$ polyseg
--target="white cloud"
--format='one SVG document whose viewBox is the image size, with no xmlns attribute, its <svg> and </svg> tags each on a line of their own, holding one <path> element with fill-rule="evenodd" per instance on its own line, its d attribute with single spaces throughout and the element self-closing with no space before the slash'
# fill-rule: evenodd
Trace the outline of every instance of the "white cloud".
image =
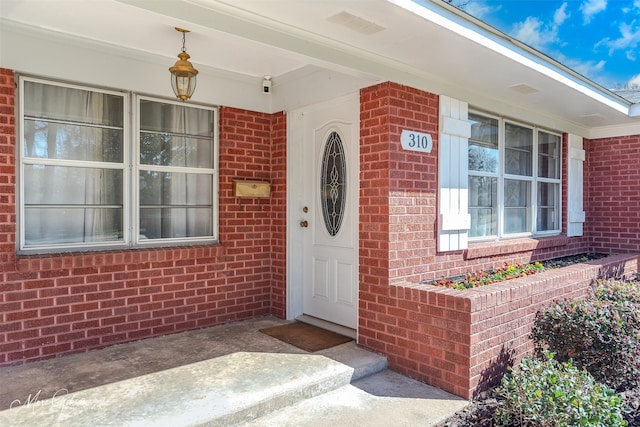
<svg viewBox="0 0 640 427">
<path fill-rule="evenodd" d="M 554 15 L 554 19 L 553 21 L 555 26 L 559 26 L 563 24 L 565 20 L 569 18 L 571 16 L 566 11 L 568 5 L 565 1 L 555 12 Z"/>
<path fill-rule="evenodd" d="M 586 0 L 581 4 L 580 9 L 583 14 L 583 22 L 586 24 L 590 23 L 592 18 L 597 14 L 605 10 L 607 6 L 607 0 Z"/>
<path fill-rule="evenodd" d="M 517 39 L 529 45 L 539 48 L 545 43 L 541 43 L 542 22 L 534 17 L 527 17 L 525 21 L 514 24 L 513 33 Z"/>
<path fill-rule="evenodd" d="M 621 11 L 626 14 L 627 13 L 632 12 L 636 13 L 634 9 L 640 9 L 640 0 L 634 0 L 633 4 L 627 7 L 627 6 L 621 8 Z"/>
<path fill-rule="evenodd" d="M 597 62 L 595 61 L 577 62 L 570 67 L 582 75 L 591 79 L 596 80 L 595 76 L 597 76 L 601 73 L 604 68 L 606 64 L 606 60 L 601 60 Z"/>
<path fill-rule="evenodd" d="M 591 80 L 597 82 L 606 87 L 614 84 L 615 82 L 611 80 L 605 72 L 606 60 L 590 60 L 586 61 L 567 57 L 562 53 L 558 53 L 556 57 L 558 61 Z"/>
<path fill-rule="evenodd" d="M 640 90 L 640 74 L 638 74 L 630 79 L 628 83 L 628 87 L 633 88 L 639 88 Z"/>
<path fill-rule="evenodd" d="M 470 2 L 461 6 L 464 11 L 477 18 L 484 21 L 484 18 L 501 9 L 501 6 L 491 6 L 483 1 L 470 1 Z"/>
<path fill-rule="evenodd" d="M 640 26 L 634 19 L 630 24 L 622 23 L 619 28 L 620 32 L 620 37 L 616 39 L 612 40 L 610 38 L 606 38 L 598 42 L 595 47 L 603 45 L 609 48 L 609 55 L 611 55 L 618 50 L 625 50 L 625 53 L 628 59 L 635 60 L 636 57 L 635 50 L 640 44 Z"/>
<path fill-rule="evenodd" d="M 554 13 L 552 23 L 546 24 L 537 18 L 531 16 L 526 18 L 525 21 L 514 24 L 512 34 L 519 40 L 531 46 L 541 50 L 548 45 L 559 41 L 558 35 L 559 27 L 571 16 L 566 12 L 567 4 L 565 1 Z"/>
</svg>

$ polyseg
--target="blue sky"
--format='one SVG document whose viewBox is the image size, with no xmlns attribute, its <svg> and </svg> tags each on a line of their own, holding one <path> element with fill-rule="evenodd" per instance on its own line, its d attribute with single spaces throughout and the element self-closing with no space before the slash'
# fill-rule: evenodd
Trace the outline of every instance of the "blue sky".
<svg viewBox="0 0 640 427">
<path fill-rule="evenodd" d="M 640 0 L 569 0 L 565 1 L 543 0 L 453 0 L 453 4 L 490 25 L 538 50 L 607 88 L 635 87 L 640 88 Z"/>
</svg>

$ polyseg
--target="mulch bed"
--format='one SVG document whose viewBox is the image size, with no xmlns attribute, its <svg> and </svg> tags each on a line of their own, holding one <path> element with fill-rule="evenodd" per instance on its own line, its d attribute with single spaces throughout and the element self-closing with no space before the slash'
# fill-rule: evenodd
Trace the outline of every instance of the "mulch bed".
<svg viewBox="0 0 640 427">
<path fill-rule="evenodd" d="M 594 253 L 587 253 L 581 254 L 568 256 L 542 261 L 541 262 L 545 268 L 559 268 L 583 262 L 600 259 L 609 256 L 608 254 Z"/>
<path fill-rule="evenodd" d="M 585 253 L 556 258 L 539 262 L 543 266 L 545 270 L 555 269 L 575 264 L 603 258 L 609 256 L 608 254 L 594 253 Z M 420 283 L 440 286 L 453 287 L 461 290 L 452 284 L 467 284 L 470 279 L 465 275 L 458 275 L 460 276 L 455 276 L 433 280 L 424 281 Z M 472 276 L 481 277 L 495 273 L 503 268 L 500 269 L 490 269 L 483 272 L 470 272 Z M 473 286 L 464 286 L 467 288 L 481 286 L 483 284 L 478 284 Z M 500 283 L 502 280 L 491 281 L 488 283 Z M 506 277 L 505 281 L 511 279 L 516 277 Z M 524 269 L 523 265 L 518 267 Z"/>
</svg>

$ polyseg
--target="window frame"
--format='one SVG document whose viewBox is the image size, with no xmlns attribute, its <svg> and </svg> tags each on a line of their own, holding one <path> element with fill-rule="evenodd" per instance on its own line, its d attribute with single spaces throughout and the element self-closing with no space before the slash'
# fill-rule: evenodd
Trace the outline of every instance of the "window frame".
<svg viewBox="0 0 640 427">
<path fill-rule="evenodd" d="M 132 167 L 133 171 L 131 180 L 132 194 L 133 199 L 131 203 L 134 220 L 132 224 L 132 246 L 143 247 L 150 247 L 193 244 L 209 244 L 218 242 L 218 227 L 219 207 L 218 203 L 219 181 L 219 112 L 218 108 L 189 103 L 189 108 L 197 108 L 212 111 L 214 123 L 212 142 L 213 146 L 213 169 L 207 168 L 210 173 L 205 173 L 212 176 L 212 236 L 203 236 L 178 238 L 140 239 L 140 208 L 139 185 L 140 171 L 145 170 L 162 172 L 191 173 L 206 174 L 202 171 L 196 171 L 195 168 L 171 166 L 142 165 L 140 161 L 140 136 L 141 132 L 140 119 L 140 111 L 141 99 L 166 104 L 185 106 L 184 102 L 171 100 L 145 95 L 134 95 L 133 99 L 135 111 L 135 143 L 132 148 L 134 161 Z"/>
<path fill-rule="evenodd" d="M 529 237 L 540 237 L 560 235 L 562 227 L 562 150 L 563 142 L 562 133 L 487 112 L 470 108 L 469 115 L 476 115 L 497 121 L 498 131 L 498 167 L 496 173 L 479 171 L 468 169 L 468 177 L 480 177 L 495 178 L 497 182 L 497 205 L 496 234 L 483 236 L 469 236 L 469 241 L 473 243 L 478 242 L 497 241 Z M 532 130 L 531 175 L 506 174 L 506 129 L 508 124 Z M 529 183 L 530 187 L 527 209 L 528 209 L 528 228 L 525 232 L 505 233 L 505 180 L 515 180 Z M 557 227 L 552 230 L 537 231 L 538 201 L 538 183 L 549 183 L 557 185 L 558 190 L 557 213 L 558 222 Z M 558 151 L 558 178 L 538 177 L 539 147 L 539 135 L 540 131 L 559 138 Z M 473 209 L 469 202 L 469 210 Z M 473 140 L 469 138 L 469 145 Z"/>
<path fill-rule="evenodd" d="M 219 107 L 193 103 L 189 103 L 188 107 L 207 109 L 213 112 L 213 169 L 210 173 L 212 177 L 212 236 L 180 238 L 139 239 L 139 209 L 140 133 L 140 100 L 145 99 L 156 102 L 180 105 L 184 103 L 159 97 L 143 95 L 123 90 L 111 89 L 80 83 L 64 82 L 52 79 L 19 75 L 16 97 L 16 138 L 16 227 L 16 250 L 17 254 L 32 255 L 53 253 L 116 250 L 210 244 L 219 243 Z M 25 180 L 25 167 L 32 164 L 88 167 L 93 167 L 123 170 L 122 239 L 117 241 L 63 243 L 30 245 L 26 245 Z M 114 167 L 114 163 L 79 160 L 53 159 L 26 157 L 24 150 L 25 126 L 25 82 L 31 82 L 71 89 L 76 89 L 122 97 L 123 105 L 123 160 Z"/>
</svg>

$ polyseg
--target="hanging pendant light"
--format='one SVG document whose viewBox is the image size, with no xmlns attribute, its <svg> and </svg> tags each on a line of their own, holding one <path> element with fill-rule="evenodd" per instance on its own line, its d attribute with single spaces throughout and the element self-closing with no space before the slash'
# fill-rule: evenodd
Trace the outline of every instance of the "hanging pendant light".
<svg viewBox="0 0 640 427">
<path fill-rule="evenodd" d="M 179 59 L 169 70 L 171 74 L 171 80 L 172 88 L 175 94 L 180 100 L 185 101 L 189 99 L 194 93 L 196 85 L 196 77 L 198 72 L 188 60 L 191 57 L 186 53 L 185 42 L 185 34 L 190 31 L 176 27 L 175 28 L 177 31 L 182 33 L 182 51 L 177 55 Z"/>
</svg>

